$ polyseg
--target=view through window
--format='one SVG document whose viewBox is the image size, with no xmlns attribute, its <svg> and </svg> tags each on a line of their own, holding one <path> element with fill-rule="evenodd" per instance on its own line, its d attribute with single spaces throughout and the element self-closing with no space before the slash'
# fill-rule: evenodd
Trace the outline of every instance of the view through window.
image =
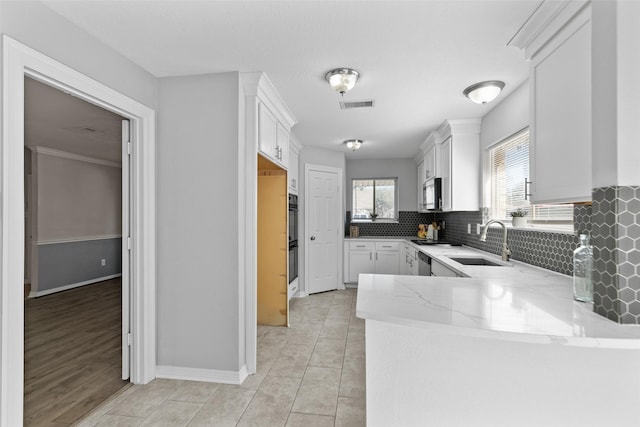
<svg viewBox="0 0 640 427">
<path fill-rule="evenodd" d="M 531 205 L 524 192 L 529 189 L 525 182 L 529 177 L 529 130 L 525 129 L 500 143 L 490 149 L 491 167 L 491 195 L 492 203 L 491 213 L 492 218 L 510 221 L 512 219 L 511 214 L 519 209 L 526 213 L 527 223 L 533 227 L 572 230 L 573 224 L 573 204 L 545 205 L 546 204 Z"/>
<path fill-rule="evenodd" d="M 374 219 L 393 220 L 398 220 L 397 210 L 397 178 L 374 178 L 370 179 L 352 179 L 352 219 L 359 220 L 370 220 Z"/>
</svg>

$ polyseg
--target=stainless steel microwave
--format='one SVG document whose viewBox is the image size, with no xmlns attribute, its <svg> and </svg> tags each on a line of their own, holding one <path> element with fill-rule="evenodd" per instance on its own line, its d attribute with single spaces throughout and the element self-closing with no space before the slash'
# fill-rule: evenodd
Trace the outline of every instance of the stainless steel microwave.
<svg viewBox="0 0 640 427">
<path fill-rule="evenodd" d="M 442 182 L 441 178 L 430 178 L 425 181 L 423 185 L 423 205 L 425 210 L 442 210 Z"/>
</svg>

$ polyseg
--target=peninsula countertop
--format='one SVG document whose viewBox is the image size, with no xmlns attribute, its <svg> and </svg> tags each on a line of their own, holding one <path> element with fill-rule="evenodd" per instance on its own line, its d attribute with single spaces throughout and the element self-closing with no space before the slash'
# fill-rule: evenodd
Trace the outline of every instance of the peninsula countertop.
<svg viewBox="0 0 640 427">
<path fill-rule="evenodd" d="M 572 277 L 518 262 L 510 261 L 507 266 L 494 267 L 461 265 L 448 257 L 479 256 L 500 262 L 499 257 L 467 247 L 438 245 L 417 248 L 421 251 L 464 276 L 459 278 L 362 274 L 359 279 L 356 314 L 360 318 L 429 329 L 440 328 L 443 332 L 466 336 L 490 338 L 517 342 L 625 349 L 640 349 L 640 327 L 633 325 L 620 325 L 593 312 L 593 304 L 574 301 L 572 295 Z"/>
</svg>

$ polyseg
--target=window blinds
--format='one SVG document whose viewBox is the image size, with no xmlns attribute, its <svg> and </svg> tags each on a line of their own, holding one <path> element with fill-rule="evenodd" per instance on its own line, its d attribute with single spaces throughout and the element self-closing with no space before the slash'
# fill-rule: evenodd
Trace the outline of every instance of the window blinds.
<svg viewBox="0 0 640 427">
<path fill-rule="evenodd" d="M 491 172 L 492 217 L 511 221 L 510 213 L 518 209 L 528 212 L 528 222 L 532 225 L 542 225 L 546 227 L 571 229 L 573 222 L 573 205 L 569 204 L 559 205 L 531 205 L 529 201 L 525 199 L 525 182 L 529 177 L 529 131 L 526 129 L 506 139 L 490 150 Z"/>
</svg>

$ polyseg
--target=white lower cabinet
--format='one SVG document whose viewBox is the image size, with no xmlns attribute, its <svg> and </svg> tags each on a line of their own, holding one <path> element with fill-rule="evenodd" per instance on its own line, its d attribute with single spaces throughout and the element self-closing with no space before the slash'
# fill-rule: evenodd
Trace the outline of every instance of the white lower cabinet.
<svg viewBox="0 0 640 427">
<path fill-rule="evenodd" d="M 400 274 L 400 241 L 372 241 L 350 241 L 348 247 L 348 261 L 344 265 L 349 270 L 345 274 L 346 282 L 354 283 L 358 281 L 359 274 Z"/>
<path fill-rule="evenodd" d="M 418 275 L 418 257 L 417 255 L 418 251 L 410 244 L 406 243 L 403 247 L 403 253 L 400 260 L 401 266 L 400 270 L 400 274 L 407 275 Z"/>
</svg>

